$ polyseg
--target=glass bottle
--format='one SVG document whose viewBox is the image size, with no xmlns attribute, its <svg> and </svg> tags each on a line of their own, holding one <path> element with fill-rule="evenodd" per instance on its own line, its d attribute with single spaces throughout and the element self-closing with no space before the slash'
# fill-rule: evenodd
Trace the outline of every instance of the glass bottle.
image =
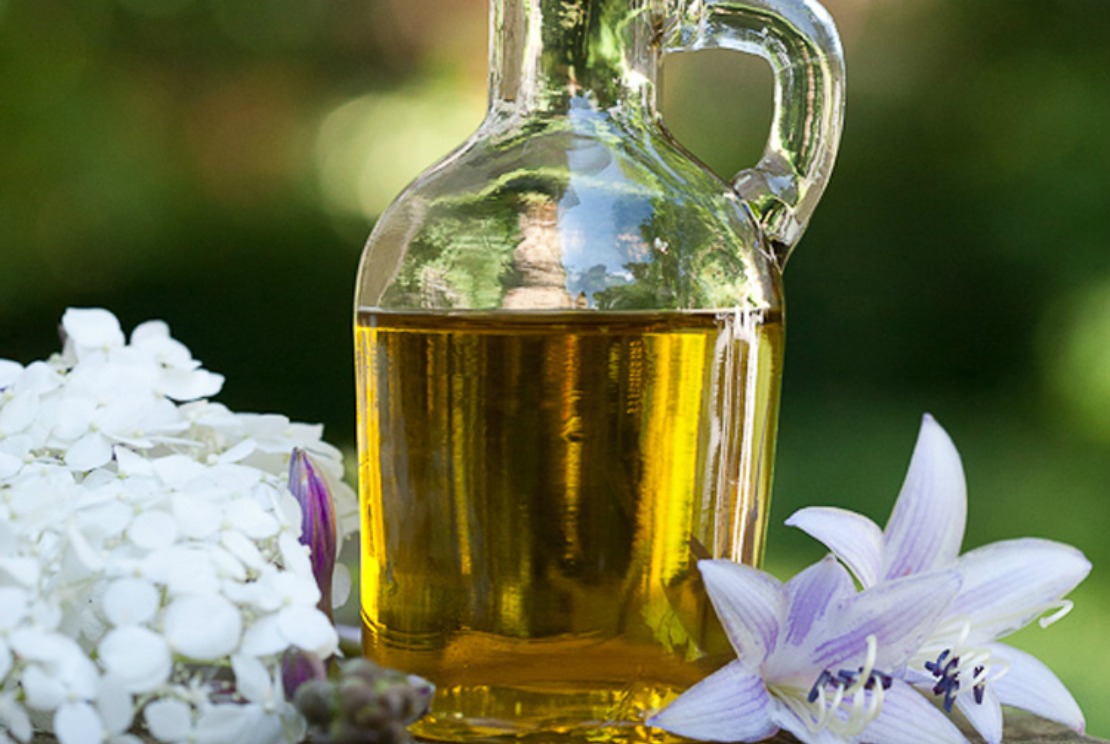
<svg viewBox="0 0 1110 744">
<path fill-rule="evenodd" d="M 665 740 L 643 728 L 644 717 L 726 661 L 732 654 L 703 592 L 696 565 L 699 558 L 724 557 L 757 564 L 763 551 L 784 343 L 781 270 L 825 185 L 835 156 L 842 115 L 843 58 L 828 13 L 809 0 L 491 0 L 490 107 L 485 121 L 466 143 L 411 184 L 383 214 L 368 242 L 359 271 L 355 318 L 362 525 L 361 600 L 365 654 L 381 663 L 425 676 L 439 686 L 432 714 L 417 726 L 418 737 L 446 741 L 514 739 L 607 742 Z M 777 106 L 762 162 L 727 183 L 683 150 L 666 131 L 656 107 L 658 65 L 663 54 L 717 47 L 761 54 L 774 68 Z"/>
</svg>

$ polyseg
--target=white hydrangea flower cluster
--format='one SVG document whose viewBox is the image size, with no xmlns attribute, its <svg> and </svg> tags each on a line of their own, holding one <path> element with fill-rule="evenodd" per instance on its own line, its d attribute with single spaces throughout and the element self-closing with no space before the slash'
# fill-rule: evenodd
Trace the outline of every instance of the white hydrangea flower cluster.
<svg viewBox="0 0 1110 744">
<path fill-rule="evenodd" d="M 320 598 L 307 548 L 300 543 L 302 510 L 286 486 L 291 449 L 305 448 L 330 483 L 340 518 L 340 539 L 354 530 L 355 496 L 342 481 L 341 452 L 321 441 L 322 427 L 293 423 L 283 416 L 239 414 L 206 399 L 220 391 L 224 378 L 203 369 L 161 321 L 140 324 L 127 343 L 116 317 L 103 309 L 71 309 L 63 316 L 63 353 L 26 365 L 0 359 L 0 744 L 29 741 L 35 728 L 52 731 L 63 744 L 139 742 L 131 731 L 143 729 L 160 742 L 258 743 L 300 739 L 305 724 L 283 695 L 280 658 L 287 649 L 298 648 L 326 658 L 337 651 L 337 632 L 317 604 Z M 351 582 L 341 566 L 335 580 L 336 605 L 345 601 Z"/>
</svg>

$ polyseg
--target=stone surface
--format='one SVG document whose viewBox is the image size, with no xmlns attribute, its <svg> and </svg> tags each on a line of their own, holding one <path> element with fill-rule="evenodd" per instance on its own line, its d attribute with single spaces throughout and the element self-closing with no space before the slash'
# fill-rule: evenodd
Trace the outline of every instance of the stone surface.
<svg viewBox="0 0 1110 744">
<path fill-rule="evenodd" d="M 1106 740 L 1093 738 L 1079 734 L 1061 725 L 1031 716 L 1007 711 L 1005 718 L 1005 724 L 1003 740 L 1004 744 L 1107 744 Z M 798 744 L 798 740 L 789 734 L 781 733 L 763 744 Z M 971 744 L 979 744 L 983 741 L 969 729 L 965 729 Z"/>
<path fill-rule="evenodd" d="M 1110 744 L 1105 740 L 1081 735 L 1057 724 L 1030 716 L 1011 713 L 1007 713 L 1003 744 Z M 788 734 L 782 733 L 768 740 L 763 744 L 798 744 L 798 740 Z M 48 736 L 38 736 L 33 739 L 31 744 L 52 744 L 57 740 Z M 975 744 L 982 741 L 973 734 L 969 734 L 969 740 Z"/>
</svg>

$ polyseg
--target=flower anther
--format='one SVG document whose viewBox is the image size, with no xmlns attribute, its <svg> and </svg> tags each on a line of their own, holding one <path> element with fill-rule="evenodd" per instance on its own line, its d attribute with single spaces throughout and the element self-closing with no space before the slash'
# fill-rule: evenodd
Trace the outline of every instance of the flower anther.
<svg viewBox="0 0 1110 744">
<path fill-rule="evenodd" d="M 816 715 L 812 711 L 804 718 L 815 733 L 824 727 L 845 738 L 859 735 L 881 713 L 884 690 L 889 690 L 894 681 L 892 676 L 874 669 L 877 653 L 877 641 L 874 635 L 868 635 L 867 640 L 867 655 L 863 665 L 856 670 L 838 670 L 835 674 L 826 669 L 821 672 L 806 697 L 806 702 L 816 707 Z"/>
<path fill-rule="evenodd" d="M 933 694 L 943 698 L 942 704 L 946 712 L 951 712 L 956 699 L 962 694 L 970 692 L 976 704 L 983 703 L 988 682 L 997 680 L 1009 672 L 1009 665 L 1002 660 L 993 658 L 990 649 L 967 644 L 971 630 L 971 623 L 965 620 L 960 625 L 954 643 L 937 651 L 934 660 L 930 656 L 920 665 L 937 680 L 931 689 Z M 936 647 L 932 646 L 929 653 L 936 652 Z"/>
</svg>

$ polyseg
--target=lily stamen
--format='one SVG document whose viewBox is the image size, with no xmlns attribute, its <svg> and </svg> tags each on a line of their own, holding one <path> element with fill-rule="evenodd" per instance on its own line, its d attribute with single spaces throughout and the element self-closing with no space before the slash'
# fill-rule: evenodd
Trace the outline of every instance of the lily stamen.
<svg viewBox="0 0 1110 744">
<path fill-rule="evenodd" d="M 820 672 L 805 700 L 816 707 L 816 715 L 810 715 L 807 720 L 811 730 L 816 731 L 827 728 L 840 735 L 857 736 L 869 723 L 877 718 L 881 710 L 884 691 L 890 689 L 893 683 L 892 675 L 874 670 L 877 653 L 877 641 L 874 635 L 867 637 L 868 650 L 863 665 L 856 670 L 841 669 L 834 673 L 827 669 Z M 844 712 L 845 717 L 837 716 L 838 711 Z"/>
<path fill-rule="evenodd" d="M 942 650 L 934 661 L 925 661 L 922 667 L 938 679 L 932 689 L 933 695 L 944 696 L 943 707 L 949 713 L 958 696 L 970 691 L 976 704 L 983 704 L 987 682 L 996 680 L 1010 670 L 1008 664 L 999 660 L 993 660 L 990 651 L 984 648 L 964 647 L 970 632 L 970 623 L 964 622 L 953 645 Z"/>
<path fill-rule="evenodd" d="M 1058 602 L 1052 603 L 1046 606 L 1045 611 L 1052 609 L 1057 610 L 1050 615 L 1041 618 L 1037 621 L 1041 628 L 1047 628 L 1065 617 L 1074 608 L 1074 603 L 1070 600 L 1061 600 Z"/>
</svg>

